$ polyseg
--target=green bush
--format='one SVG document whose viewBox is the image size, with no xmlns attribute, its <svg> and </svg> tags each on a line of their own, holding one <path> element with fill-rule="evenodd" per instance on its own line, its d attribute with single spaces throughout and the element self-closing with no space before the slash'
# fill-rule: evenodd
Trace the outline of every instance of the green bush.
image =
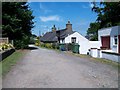
<svg viewBox="0 0 120 90">
<path fill-rule="evenodd" d="M 59 49 L 59 44 L 53 43 L 52 46 L 53 49 Z"/>
<path fill-rule="evenodd" d="M 30 39 L 29 43 L 31 44 L 35 44 L 36 43 L 36 39 L 35 41 L 33 37 L 30 37 Z"/>
<path fill-rule="evenodd" d="M 45 47 L 45 44 L 44 43 L 40 43 L 41 48 L 42 47 Z"/>
<path fill-rule="evenodd" d="M 52 44 L 48 43 L 45 43 L 45 47 L 48 48 L 52 48 Z"/>
<path fill-rule="evenodd" d="M 30 40 L 28 36 L 23 36 L 23 39 L 21 40 L 15 40 L 14 43 L 16 49 L 23 49 L 28 47 L 29 41 Z"/>
<path fill-rule="evenodd" d="M 35 45 L 38 46 L 40 46 L 40 40 L 38 36 L 35 41 Z"/>
<path fill-rule="evenodd" d="M 53 49 L 59 49 L 59 44 L 53 43 L 40 43 L 40 46 L 43 47 Z"/>
</svg>

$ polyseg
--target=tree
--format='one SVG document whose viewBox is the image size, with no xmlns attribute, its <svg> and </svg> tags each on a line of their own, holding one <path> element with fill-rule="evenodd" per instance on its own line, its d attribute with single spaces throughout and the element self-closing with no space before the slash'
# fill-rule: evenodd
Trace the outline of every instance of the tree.
<svg viewBox="0 0 120 90">
<path fill-rule="evenodd" d="M 33 28 L 33 26 L 34 22 L 32 21 L 34 18 L 34 16 L 32 16 L 32 12 L 27 3 L 25 2 L 3 2 L 2 5 L 2 37 L 9 37 L 10 40 L 14 40 L 14 44 L 16 48 L 22 48 L 26 47 L 29 41 L 29 37 L 31 36 L 31 28 Z"/>
<path fill-rule="evenodd" d="M 100 24 L 96 22 L 94 23 L 90 23 L 90 29 L 89 27 L 87 31 L 87 35 L 88 35 L 90 40 L 94 41 L 98 40 L 97 36 L 98 38 L 98 30 L 100 26 Z"/>
<path fill-rule="evenodd" d="M 99 2 L 101 3 L 92 2 L 94 6 L 93 5 L 92 11 L 96 13 L 97 13 L 97 18 L 95 22 L 96 23 L 90 23 L 90 27 L 88 28 L 87 33 L 88 36 L 92 34 L 92 36 L 89 36 L 92 38 L 89 40 L 97 40 L 98 36 L 97 38 L 98 35 L 97 34 L 98 29 L 109 27 L 114 26 L 120 25 L 120 1 L 118 2 Z"/>
<path fill-rule="evenodd" d="M 93 5 L 94 3 L 94 8 L 93 6 L 92 11 L 96 12 L 98 15 L 97 14 L 98 18 L 97 16 L 97 22 L 101 23 L 100 24 L 100 28 L 109 27 L 113 26 L 120 25 L 120 12 L 119 14 L 120 10 L 120 2 L 101 2 L 98 4 L 94 2 Z"/>
</svg>

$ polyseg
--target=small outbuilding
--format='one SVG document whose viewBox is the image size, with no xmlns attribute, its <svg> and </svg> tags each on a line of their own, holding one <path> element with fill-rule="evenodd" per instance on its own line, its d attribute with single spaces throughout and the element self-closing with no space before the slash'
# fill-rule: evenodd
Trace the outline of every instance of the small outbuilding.
<svg viewBox="0 0 120 90">
<path fill-rule="evenodd" d="M 91 56 L 95 57 L 108 59 L 116 62 L 119 62 L 120 58 L 120 26 L 115 26 L 111 27 L 105 28 L 98 30 L 98 39 L 101 43 L 101 45 L 100 49 L 91 49 L 90 52 Z"/>
<path fill-rule="evenodd" d="M 101 45 L 101 49 L 110 50 L 111 52 L 120 53 L 120 26 L 113 26 L 115 27 L 111 27 L 98 30 L 98 38 L 100 42 L 101 40 L 102 47 Z"/>
</svg>

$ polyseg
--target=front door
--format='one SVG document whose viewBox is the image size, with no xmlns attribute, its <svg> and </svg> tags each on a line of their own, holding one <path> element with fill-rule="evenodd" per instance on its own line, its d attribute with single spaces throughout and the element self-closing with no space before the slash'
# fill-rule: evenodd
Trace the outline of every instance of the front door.
<svg viewBox="0 0 120 90">
<path fill-rule="evenodd" d="M 110 36 L 102 36 L 101 39 L 102 43 L 102 47 L 109 49 L 110 49 Z"/>
</svg>

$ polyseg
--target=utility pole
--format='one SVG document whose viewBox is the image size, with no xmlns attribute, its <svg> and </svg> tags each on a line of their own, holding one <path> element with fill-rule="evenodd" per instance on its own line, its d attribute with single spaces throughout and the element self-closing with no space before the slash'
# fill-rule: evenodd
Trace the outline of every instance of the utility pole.
<svg viewBox="0 0 120 90">
<path fill-rule="evenodd" d="M 40 42 L 41 30 L 39 30 L 39 45 L 40 43 Z"/>
<path fill-rule="evenodd" d="M 39 38 L 41 35 L 41 30 L 39 30 Z"/>
</svg>

